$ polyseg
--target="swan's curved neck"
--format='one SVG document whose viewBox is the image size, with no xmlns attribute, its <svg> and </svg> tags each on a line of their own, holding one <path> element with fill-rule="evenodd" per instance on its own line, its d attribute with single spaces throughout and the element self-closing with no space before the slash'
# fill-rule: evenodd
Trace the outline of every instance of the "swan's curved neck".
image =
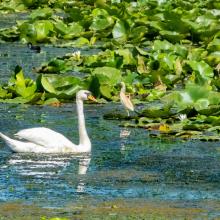
<svg viewBox="0 0 220 220">
<path fill-rule="evenodd" d="M 83 109 L 83 101 L 79 99 L 77 99 L 76 102 L 77 106 L 78 120 L 79 136 L 79 145 L 81 146 L 85 146 L 83 147 L 88 148 L 88 152 L 89 151 L 91 147 L 91 143 L 87 133 L 85 123 L 85 119 Z"/>
</svg>

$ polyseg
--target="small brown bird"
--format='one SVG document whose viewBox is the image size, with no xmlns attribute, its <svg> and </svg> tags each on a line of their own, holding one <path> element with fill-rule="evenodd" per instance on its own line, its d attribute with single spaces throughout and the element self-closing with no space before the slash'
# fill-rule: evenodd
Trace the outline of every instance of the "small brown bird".
<svg viewBox="0 0 220 220">
<path fill-rule="evenodd" d="M 122 85 L 120 93 L 120 100 L 122 104 L 125 108 L 128 114 L 129 117 L 129 111 L 134 111 L 134 106 L 131 101 L 130 99 L 130 95 L 126 95 L 125 93 L 126 91 L 126 87 L 124 82 L 121 82 L 121 87 Z"/>
</svg>

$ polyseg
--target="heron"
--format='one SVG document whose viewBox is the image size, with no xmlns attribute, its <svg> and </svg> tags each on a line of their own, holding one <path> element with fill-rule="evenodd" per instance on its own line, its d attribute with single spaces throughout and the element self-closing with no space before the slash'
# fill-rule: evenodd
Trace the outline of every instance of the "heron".
<svg viewBox="0 0 220 220">
<path fill-rule="evenodd" d="M 128 116 L 130 116 L 129 111 L 134 111 L 134 106 L 131 101 L 130 95 L 126 95 L 126 86 L 124 82 L 121 82 L 120 98 L 120 100 L 122 104 L 127 112 Z"/>
</svg>

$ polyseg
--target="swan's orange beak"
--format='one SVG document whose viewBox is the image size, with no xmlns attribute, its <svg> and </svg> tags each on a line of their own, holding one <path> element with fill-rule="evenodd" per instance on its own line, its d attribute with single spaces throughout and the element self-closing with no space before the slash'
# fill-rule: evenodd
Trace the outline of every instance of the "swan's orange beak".
<svg viewBox="0 0 220 220">
<path fill-rule="evenodd" d="M 93 102 L 98 102 L 94 96 L 90 95 L 88 96 L 88 100 L 95 101 Z"/>
</svg>

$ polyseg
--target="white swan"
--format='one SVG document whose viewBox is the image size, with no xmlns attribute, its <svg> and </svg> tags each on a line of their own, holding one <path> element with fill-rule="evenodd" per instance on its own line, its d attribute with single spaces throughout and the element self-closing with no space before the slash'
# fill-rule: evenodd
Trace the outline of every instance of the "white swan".
<svg viewBox="0 0 220 220">
<path fill-rule="evenodd" d="M 83 101 L 89 99 L 95 101 L 97 100 L 92 96 L 90 91 L 84 90 L 80 90 L 76 95 L 76 102 L 78 118 L 79 138 L 79 144 L 77 145 L 74 144 L 68 139 L 61 134 L 57 132 L 47 128 L 43 127 L 39 127 L 21 130 L 17 133 L 15 135 L 18 139 L 22 139 L 26 141 L 21 141 L 12 139 L 0 132 L 0 136 L 6 143 L 10 147 L 12 151 L 17 152 L 22 152 L 45 153 L 66 153 L 70 152 L 72 153 L 87 152 L 91 152 L 91 143 L 87 133 L 85 125 L 85 121 L 83 109 Z"/>
</svg>

